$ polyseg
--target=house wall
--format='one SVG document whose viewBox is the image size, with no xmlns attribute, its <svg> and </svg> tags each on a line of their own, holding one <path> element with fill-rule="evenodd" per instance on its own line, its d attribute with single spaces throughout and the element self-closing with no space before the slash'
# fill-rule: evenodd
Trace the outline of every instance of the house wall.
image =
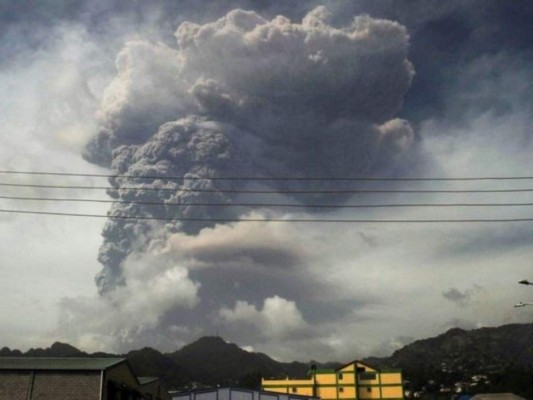
<svg viewBox="0 0 533 400">
<path fill-rule="evenodd" d="M 141 386 L 141 391 L 144 393 L 148 400 L 171 400 L 170 396 L 165 388 L 159 380 L 158 380 Z"/>
<path fill-rule="evenodd" d="M 35 375 L 31 399 L 40 400 L 40 399 L 69 400 L 77 399 L 90 400 L 99 400 L 100 396 L 100 373 L 91 371 L 83 372 L 59 371 L 36 371 Z"/>
<path fill-rule="evenodd" d="M 71 400 L 75 399 L 92 400 L 99 400 L 100 394 L 100 374 L 95 372 L 55 371 L 0 371 L 0 400 Z"/>
<path fill-rule="evenodd" d="M 267 381 L 263 380 L 263 390 L 280 393 L 293 394 L 309 396 L 313 396 L 314 379 L 296 380 L 291 380 L 287 378 L 282 380 L 269 380 Z"/>
<path fill-rule="evenodd" d="M 385 399 L 399 399 L 403 398 L 403 392 L 402 387 L 401 387 L 395 386 L 397 387 L 383 387 L 382 390 L 382 398 Z"/>
<path fill-rule="evenodd" d="M 112 380 L 123 383 L 130 387 L 134 388 L 139 389 L 139 384 L 137 380 L 126 362 L 122 363 L 107 369 L 105 375 L 106 380 Z"/>
<path fill-rule="evenodd" d="M 26 400 L 29 387 L 30 383 L 30 372 L 0 371 L 0 400 Z"/>
<path fill-rule="evenodd" d="M 105 371 L 103 400 L 121 400 L 126 397 L 129 400 L 136 400 L 138 396 L 131 393 L 127 395 L 122 393 L 134 391 L 140 393 L 142 390 L 136 378 L 126 362 L 124 362 L 109 368 Z M 126 385 L 124 389 L 118 388 L 118 390 L 114 391 L 114 396 L 109 392 L 110 382 L 117 382 L 122 385 Z"/>
<path fill-rule="evenodd" d="M 399 400 L 403 399 L 402 375 L 400 370 L 391 370 L 381 371 L 358 362 L 354 362 L 346 365 L 337 370 L 311 370 L 311 379 L 305 380 L 268 380 L 262 379 L 262 389 L 280 393 L 292 393 L 300 395 L 317 396 L 324 400 L 335 400 L 376 399 Z"/>
<path fill-rule="evenodd" d="M 402 384 L 402 378 L 400 373 L 381 373 L 381 380 L 382 384 Z"/>
</svg>

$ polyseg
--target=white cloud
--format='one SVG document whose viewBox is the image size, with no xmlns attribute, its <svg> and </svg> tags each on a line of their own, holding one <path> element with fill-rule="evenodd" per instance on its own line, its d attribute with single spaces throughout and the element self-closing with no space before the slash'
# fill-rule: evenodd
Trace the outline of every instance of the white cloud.
<svg viewBox="0 0 533 400">
<path fill-rule="evenodd" d="M 146 255 L 138 259 L 131 260 L 132 266 L 128 271 L 124 285 L 104 296 L 94 297 L 64 297 L 60 303 L 59 330 L 55 335 L 60 335 L 63 339 L 92 351 L 101 350 L 105 348 L 120 351 L 133 346 L 140 346 L 149 336 L 162 347 L 168 348 L 182 342 L 178 339 L 170 340 L 177 332 L 190 333 L 188 329 L 175 325 L 167 326 L 165 335 L 160 325 L 161 320 L 169 310 L 183 308 L 187 309 L 194 308 L 199 302 L 198 294 L 199 284 L 191 280 L 185 268 L 173 265 L 165 265 L 160 261 Z M 139 263 L 146 263 L 152 272 L 148 274 L 145 268 L 139 268 Z"/>
<path fill-rule="evenodd" d="M 275 296 L 264 300 L 262 309 L 259 309 L 245 301 L 237 301 L 233 309 L 222 308 L 219 312 L 219 316 L 228 323 L 246 323 L 255 325 L 259 331 L 260 335 L 271 339 L 282 338 L 285 336 L 297 334 L 308 327 L 296 305 L 293 301 L 286 300 L 278 296 Z"/>
</svg>

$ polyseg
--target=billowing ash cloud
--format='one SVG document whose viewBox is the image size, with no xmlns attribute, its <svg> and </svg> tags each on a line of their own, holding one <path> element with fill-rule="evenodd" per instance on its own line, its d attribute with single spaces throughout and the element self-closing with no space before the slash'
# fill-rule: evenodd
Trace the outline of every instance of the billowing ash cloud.
<svg viewBox="0 0 533 400">
<path fill-rule="evenodd" d="M 200 2 L 196 0 L 141 2 L 79 0 L 63 5 L 54 0 L 35 2 L 3 2 L 0 11 L 0 88 L 5 95 L 0 102 L 2 169 L 13 170 L 159 175 L 160 179 L 113 179 L 110 194 L 119 199 L 168 205 L 122 204 L 111 209 L 112 214 L 180 218 L 366 218 L 384 219 L 529 218 L 527 207 L 336 209 L 315 216 L 316 208 L 236 207 L 236 203 L 335 203 L 346 197 L 287 196 L 280 192 L 286 189 L 333 189 L 333 183 L 218 180 L 228 176 L 347 176 L 365 174 L 427 177 L 524 176 L 532 170 L 533 42 L 533 3 L 529 0 L 365 0 L 351 1 L 309 0 L 304 2 L 243 0 Z M 202 335 L 218 333 L 226 339 L 282 359 L 346 360 L 371 355 L 386 355 L 403 344 L 458 326 L 466 328 L 528 322 L 528 313 L 514 312 L 511 305 L 521 300 L 514 283 L 530 274 L 532 224 L 522 223 L 495 224 L 317 224 L 242 222 L 231 223 L 110 220 L 106 226 L 100 258 L 104 267 L 97 280 L 101 296 L 95 296 L 91 278 L 100 268 L 94 260 L 103 220 L 3 214 L 1 228 L 5 238 L 0 285 L 4 297 L 0 333 L 8 347 L 45 346 L 60 339 L 90 351 L 125 351 L 147 345 L 170 352 Z M 530 194 L 504 193 L 500 195 L 359 195 L 348 203 L 476 202 L 530 203 Z M 10 207 L 99 215 L 106 210 L 104 204 L 4 201 Z M 398 187 L 438 189 L 523 188 L 526 182 L 507 183 L 396 183 Z M 61 197 L 101 199 L 97 192 L 63 190 Z M 51 190 L 27 191 L 11 188 L 9 194 L 53 197 Z M 276 195 L 227 193 L 224 189 L 273 190 Z M 71 177 L 61 183 L 83 186 L 97 180 Z M 396 21 L 410 32 L 408 59 L 417 69 L 410 87 L 412 72 L 405 55 L 407 43 L 406 31 Z M 20 182 L 44 184 L 42 176 L 20 177 Z M 417 140 L 413 146 L 410 124 L 395 117 L 405 118 L 417 126 Z M 84 156 L 95 164 L 88 166 L 78 154 L 91 137 Z M 43 338 L 54 326 L 59 312 L 58 330 Z M 194 205 L 215 202 L 233 207 Z M 59 178 L 47 177 L 48 183 L 59 184 Z M 255 9 L 258 14 L 232 9 Z M 212 192 L 188 191 L 198 187 Z M 135 184 L 144 190 L 127 190 Z"/>
<path fill-rule="evenodd" d="M 456 288 L 451 288 L 446 291 L 442 292 L 443 297 L 449 301 L 461 307 L 464 307 L 470 304 L 477 293 L 483 289 L 479 286 L 475 285 L 473 287 L 462 291 Z"/>
<path fill-rule="evenodd" d="M 110 195 L 120 200 L 184 204 L 184 207 L 118 204 L 111 208 L 110 215 L 150 216 L 183 219 L 238 218 L 245 210 L 228 207 L 202 207 L 190 205 L 196 203 L 232 204 L 239 197 L 226 191 L 260 187 L 275 191 L 287 188 L 287 182 L 271 181 L 219 180 L 224 177 L 351 176 L 363 173 L 390 173 L 411 145 L 414 134 L 408 122 L 394 118 L 415 72 L 406 57 L 409 36 L 400 24 L 358 16 L 349 26 L 338 28 L 329 24 L 330 15 L 323 6 L 308 13 L 299 24 L 281 16 L 268 21 L 254 12 L 234 10 L 216 21 L 202 25 L 184 21 L 176 31 L 177 47 L 139 41 L 127 43 L 118 56 L 116 64 L 118 73 L 105 92 L 99 113 L 101 121 L 101 131 L 86 147 L 85 158 L 94 163 L 111 168 L 113 173 L 137 176 L 156 176 L 162 179 L 114 178 Z M 125 283 L 124 261 L 131 253 L 141 253 L 162 246 L 168 236 L 179 231 L 194 236 L 203 228 L 214 226 L 214 222 L 190 222 L 148 223 L 110 219 L 103 232 L 104 240 L 99 257 L 103 269 L 96 279 L 100 293 L 106 293 Z M 131 186 L 141 186 L 143 190 L 131 190 Z"/>
</svg>

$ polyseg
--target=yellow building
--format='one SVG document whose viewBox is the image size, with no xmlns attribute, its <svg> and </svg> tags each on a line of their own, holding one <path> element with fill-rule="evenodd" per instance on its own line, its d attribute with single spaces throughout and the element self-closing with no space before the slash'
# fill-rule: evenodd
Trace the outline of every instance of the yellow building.
<svg viewBox="0 0 533 400">
<path fill-rule="evenodd" d="M 323 400 L 346 400 L 373 399 L 403 400 L 402 370 L 378 369 L 358 361 L 354 361 L 334 370 L 310 369 L 308 379 L 288 379 L 280 380 L 262 379 L 262 389 L 266 391 L 319 397 Z"/>
</svg>

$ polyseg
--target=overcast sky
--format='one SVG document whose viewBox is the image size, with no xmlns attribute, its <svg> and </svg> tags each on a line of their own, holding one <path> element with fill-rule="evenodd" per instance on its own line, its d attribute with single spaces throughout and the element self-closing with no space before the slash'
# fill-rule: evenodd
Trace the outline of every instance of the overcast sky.
<svg viewBox="0 0 533 400">
<path fill-rule="evenodd" d="M 532 180 L 410 181 L 406 178 L 533 177 L 533 88 L 532 4 L 528 1 L 484 0 L 385 0 L 276 2 L 255 0 L 213 1 L 126 1 L 24 2 L 7 0 L 0 6 L 0 182 L 5 184 L 108 187 L 96 189 L 1 186 L 0 210 L 103 215 L 99 218 L 0 212 L 0 345 L 24 350 L 62 340 L 87 351 L 123 352 L 147 346 L 170 352 L 205 335 L 214 335 L 281 360 L 345 361 L 366 356 L 384 356 L 412 341 L 440 334 L 453 326 L 466 329 L 532 321 L 533 308 L 513 309 L 514 302 L 533 300 L 533 290 L 516 282 L 533 276 L 533 222 L 455 222 L 411 223 L 333 222 L 340 220 L 424 220 L 531 219 L 533 206 L 348 208 L 352 205 L 471 203 L 533 203 L 533 194 L 526 191 L 491 193 L 441 193 L 446 191 L 532 189 Z M 4 171 L 60 172 L 86 176 L 8 174 Z M 442 191 L 429 193 L 338 193 L 352 191 Z M 338 181 L 352 177 L 391 178 L 387 181 Z M 98 178 L 93 174 L 116 174 L 150 178 Z M 69 202 L 56 199 L 115 200 L 118 202 Z M 105 215 L 144 217 L 140 220 L 109 218 Z M 316 181 L 271 178 L 329 178 Z M 19 198 L 52 198 L 57 200 L 23 200 Z M 312 195 L 305 191 L 338 192 Z M 293 222 L 304 219 L 330 222 Z"/>
</svg>

